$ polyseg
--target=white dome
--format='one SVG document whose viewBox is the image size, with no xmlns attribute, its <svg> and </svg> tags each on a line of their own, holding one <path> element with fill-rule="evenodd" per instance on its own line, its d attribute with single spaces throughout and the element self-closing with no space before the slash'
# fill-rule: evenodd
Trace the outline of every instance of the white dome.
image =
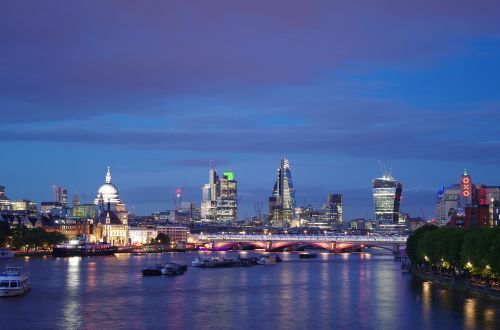
<svg viewBox="0 0 500 330">
<path fill-rule="evenodd" d="M 118 191 L 116 187 L 112 184 L 105 184 L 101 186 L 98 191 L 98 197 L 101 193 L 103 196 L 104 197 L 114 195 L 118 195 Z"/>
<path fill-rule="evenodd" d="M 97 194 L 94 204 L 98 204 L 101 197 L 102 195 L 102 199 L 105 204 L 109 202 L 114 204 L 118 203 L 122 203 L 119 197 L 118 189 L 111 183 L 111 178 L 110 169 L 108 166 L 108 171 L 106 177 L 106 183 L 102 185 L 101 186 L 98 191 Z"/>
</svg>

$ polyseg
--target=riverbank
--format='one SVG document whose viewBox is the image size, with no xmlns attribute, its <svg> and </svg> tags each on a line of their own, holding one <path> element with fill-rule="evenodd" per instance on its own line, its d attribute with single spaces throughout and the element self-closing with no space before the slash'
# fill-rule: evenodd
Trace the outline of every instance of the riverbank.
<svg viewBox="0 0 500 330">
<path fill-rule="evenodd" d="M 450 289 L 468 292 L 479 296 L 494 299 L 500 302 L 500 288 L 492 287 L 490 284 L 482 282 L 475 282 L 470 279 L 461 278 L 438 273 L 425 269 L 414 266 L 410 266 L 410 270 L 411 274 L 419 278 L 427 280 Z"/>
<path fill-rule="evenodd" d="M 137 253 L 142 254 L 148 254 L 168 252 L 185 252 L 190 250 L 180 249 L 140 249 L 128 247 L 120 248 L 116 253 L 129 253 L 133 254 Z M 43 250 L 41 251 L 13 251 L 15 257 L 35 257 L 52 256 L 52 250 Z"/>
</svg>

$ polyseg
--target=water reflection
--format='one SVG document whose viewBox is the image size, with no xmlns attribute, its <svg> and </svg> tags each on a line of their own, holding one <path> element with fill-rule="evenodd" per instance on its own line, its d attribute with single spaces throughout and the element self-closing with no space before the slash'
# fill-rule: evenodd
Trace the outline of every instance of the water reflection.
<svg viewBox="0 0 500 330">
<path fill-rule="evenodd" d="M 148 266 L 169 261 L 189 264 L 197 253 L 174 254 L 170 253 L 139 256 L 122 255 L 118 257 L 72 258 L 45 258 L 15 259 L 31 272 L 33 290 L 21 299 L 0 299 L 0 311 L 15 309 L 16 313 L 2 313 L 2 328 L 47 328 L 62 329 L 139 328 L 262 329 L 350 328 L 354 329 L 385 328 L 425 329 L 429 328 L 456 329 L 498 329 L 500 304 L 483 300 L 442 288 L 431 283 L 414 280 L 411 276 L 400 273 L 399 264 L 394 263 L 390 255 L 364 254 L 323 254 L 312 260 L 300 260 L 297 253 L 282 254 L 284 261 L 277 265 L 219 269 L 198 269 L 190 267 L 184 275 L 175 277 L 142 277 L 140 270 Z M 237 253 L 227 252 L 224 257 L 235 258 Z M 256 255 L 252 250 L 247 256 Z"/>
<path fill-rule="evenodd" d="M 81 321 L 79 307 L 79 303 L 78 294 L 80 286 L 80 267 L 81 257 L 71 257 L 67 259 L 68 268 L 67 266 L 66 294 L 65 304 L 63 309 L 64 319 L 64 324 L 69 328 L 75 329 L 81 326 Z"/>
<path fill-rule="evenodd" d="M 422 283 L 422 295 L 421 293 L 422 301 L 423 313 L 424 323 L 426 324 L 430 324 L 431 316 L 431 289 L 432 283 L 427 281 L 426 281 Z"/>
<path fill-rule="evenodd" d="M 476 329 L 476 300 L 474 299 L 466 299 L 465 303 L 464 304 L 464 308 L 465 328 L 468 329 Z"/>
</svg>

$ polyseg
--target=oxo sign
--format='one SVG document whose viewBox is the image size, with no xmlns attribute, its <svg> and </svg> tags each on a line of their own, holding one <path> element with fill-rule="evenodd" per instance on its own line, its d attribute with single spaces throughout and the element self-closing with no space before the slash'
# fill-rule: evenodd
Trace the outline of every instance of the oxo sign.
<svg viewBox="0 0 500 330">
<path fill-rule="evenodd" d="M 471 194 L 471 188 L 470 177 L 468 176 L 464 176 L 462 179 L 461 184 L 462 182 L 462 195 L 465 197 L 469 197 Z"/>
</svg>

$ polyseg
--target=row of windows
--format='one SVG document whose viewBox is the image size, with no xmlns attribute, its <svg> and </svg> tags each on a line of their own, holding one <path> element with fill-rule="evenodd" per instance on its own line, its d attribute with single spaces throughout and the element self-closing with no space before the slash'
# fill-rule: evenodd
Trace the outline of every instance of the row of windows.
<svg viewBox="0 0 500 330">
<path fill-rule="evenodd" d="M 20 284 L 19 281 L 0 281 L 0 288 L 14 288 L 23 287 L 27 280 L 23 280 Z"/>
</svg>

